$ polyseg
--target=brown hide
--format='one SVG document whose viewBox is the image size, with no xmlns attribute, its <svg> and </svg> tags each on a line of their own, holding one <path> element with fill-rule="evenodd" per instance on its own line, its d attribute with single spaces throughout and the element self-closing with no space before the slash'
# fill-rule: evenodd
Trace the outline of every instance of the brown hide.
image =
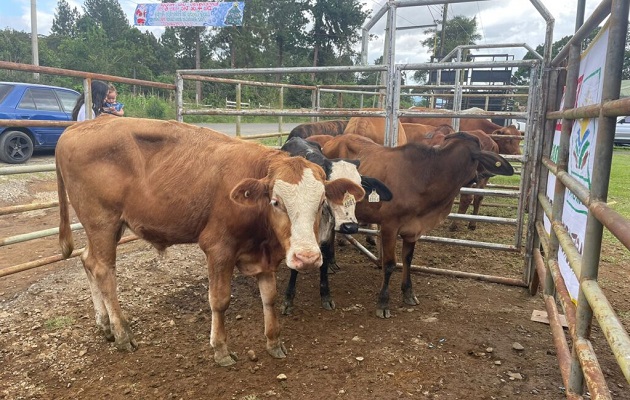
<svg viewBox="0 0 630 400">
<path fill-rule="evenodd" d="M 315 135 L 308 137 L 306 140 L 309 142 L 315 143 L 319 144 L 320 147 L 322 147 L 330 140 L 335 136 L 327 135 Z"/>
<path fill-rule="evenodd" d="M 481 130 L 489 135 L 504 135 L 523 136 L 523 132 L 517 130 L 515 126 L 511 125 L 507 127 L 503 127 L 492 122 L 487 119 L 465 118 L 460 118 L 460 125 L 459 130 L 467 132 L 477 130 Z M 523 139 L 515 138 L 503 138 L 491 137 L 498 144 L 500 154 L 517 155 L 521 155 L 520 146 L 520 141 Z M 452 118 L 411 117 L 400 117 L 399 120 L 403 123 L 414 123 L 437 126 L 444 124 L 452 124 Z M 449 110 L 439 110 L 423 107 L 411 107 L 413 111 L 440 112 L 449 112 Z"/>
<path fill-rule="evenodd" d="M 322 151 L 325 156 L 329 158 L 358 159 L 360 154 L 364 149 L 379 148 L 384 147 L 376 143 L 371 139 L 360 135 L 342 135 L 344 136 L 337 137 L 330 140 L 322 147 Z"/>
<path fill-rule="evenodd" d="M 343 134 L 346 127 L 349 121 L 347 120 L 332 120 L 328 121 L 324 121 L 309 123 L 305 123 L 297 126 L 291 130 L 287 140 L 293 137 L 309 138 L 314 135 L 324 135 L 337 136 Z"/>
<path fill-rule="evenodd" d="M 443 141 L 445 136 L 454 132 L 451 126 L 446 124 L 437 127 L 430 125 L 407 123 L 403 123 L 403 125 L 408 142 L 422 143 L 429 145 L 434 145 L 441 144 Z"/>
<path fill-rule="evenodd" d="M 257 277 L 263 304 L 267 349 L 273 357 L 284 358 L 286 351 L 279 337 L 279 324 L 274 307 L 276 269 L 283 258 L 297 269 L 316 268 L 321 265 L 321 254 L 317 241 L 320 213 L 325 194 L 334 197 L 359 186 L 345 179 L 326 183 L 323 169 L 301 157 L 291 157 L 285 152 L 227 136 L 209 129 L 172 121 L 110 117 L 100 117 L 70 126 L 61 136 L 56 149 L 56 158 L 61 220 L 60 241 L 65 257 L 72 251 L 72 245 L 67 198 L 72 205 L 87 234 L 88 246 L 82 257 L 92 292 L 97 324 L 109 340 L 114 340 L 119 349 L 134 350 L 137 346 L 117 300 L 115 276 L 116 243 L 126 225 L 135 233 L 161 250 L 173 244 L 197 242 L 206 255 L 209 278 L 209 300 L 212 313 L 211 343 L 215 352 L 215 361 L 224 367 L 235 362 L 227 349 L 224 317 L 230 301 L 231 281 L 235 266 L 244 274 Z M 291 222 L 300 221 L 294 230 Z M 291 215 L 286 211 L 293 206 Z"/>
<path fill-rule="evenodd" d="M 376 223 L 381 225 L 382 264 L 384 276 L 377 307 L 377 317 L 389 318 L 389 280 L 396 263 L 396 242 L 399 234 L 403 239 L 402 259 L 403 267 L 402 288 L 404 302 L 413 306 L 420 303 L 413 293 L 410 275 L 410 266 L 416 241 L 422 235 L 427 233 L 446 218 L 461 187 L 471 181 L 476 175 L 479 163 L 492 172 L 509 175 L 514 171 L 506 160 L 493 153 L 481 151 L 479 139 L 466 133 L 459 132 L 447 136 L 442 146 L 429 146 L 413 143 L 393 148 L 387 148 L 366 140 L 360 141 L 347 134 L 334 138 L 323 147 L 326 157 L 353 156 L 361 161 L 359 172 L 379 179 L 391 190 L 393 198 L 391 202 L 363 202 L 357 204 L 356 213 L 358 220 L 365 223 Z"/>
<path fill-rule="evenodd" d="M 385 132 L 385 117 L 352 117 L 349 122 L 343 134 L 354 134 L 364 136 L 369 138 L 375 142 L 382 145 L 384 144 Z M 398 123 L 398 130 L 397 143 L 399 146 L 408 142 L 405 135 L 405 131 L 400 121 Z"/>
</svg>

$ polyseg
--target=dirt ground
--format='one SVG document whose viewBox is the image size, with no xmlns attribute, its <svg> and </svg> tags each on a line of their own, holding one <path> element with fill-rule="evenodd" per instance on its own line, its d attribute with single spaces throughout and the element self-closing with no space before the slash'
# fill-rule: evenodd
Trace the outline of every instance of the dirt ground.
<svg viewBox="0 0 630 400">
<path fill-rule="evenodd" d="M 234 275 L 233 298 L 227 314 L 228 344 L 239 357 L 235 367 L 216 367 L 209 342 L 210 312 L 207 297 L 207 276 L 203 254 L 195 245 L 173 246 L 163 258 L 145 242 L 138 241 L 119 246 L 117 275 L 119 297 L 140 346 L 134 353 L 119 352 L 97 331 L 86 277 L 78 258 L 0 278 L 0 399 L 140 398 L 145 399 L 348 399 L 561 399 L 565 396 L 549 325 L 529 320 L 534 310 L 545 310 L 541 295 L 530 296 L 525 288 L 429 274 L 415 274 L 413 284 L 421 304 L 413 308 L 402 303 L 399 272 L 391 279 L 391 319 L 385 320 L 375 317 L 376 294 L 381 282 L 381 271 L 350 245 L 337 248 L 340 271 L 330 277 L 336 309 L 328 312 L 320 306 L 317 274 L 300 274 L 293 315 L 281 316 L 282 332 L 289 357 L 278 361 L 265 352 L 262 307 L 255 279 Z M 522 277 L 523 255 L 420 242 L 413 264 L 516 278 Z M 630 326 L 629 274 L 618 262 L 623 248 L 606 244 L 601 274 L 603 287 L 626 327 Z M 28 178 L 2 178 L 0 186 L 9 187 L 0 198 L 0 206 L 56 199 L 53 173 L 40 173 Z M 0 247 L 0 269 L 59 253 L 56 236 Z M 0 217 L 0 238 L 58 226 L 57 208 Z M 614 399 L 630 399 L 630 390 L 599 328 L 594 326 L 592 340 Z M 483 240 L 510 236 L 509 228 L 480 224 L 474 234 L 463 229 L 455 237 Z M 278 274 L 278 311 L 290 271 L 282 264 Z M 444 226 L 431 234 L 453 236 Z M 74 232 L 78 247 L 83 245 L 82 233 Z"/>
</svg>

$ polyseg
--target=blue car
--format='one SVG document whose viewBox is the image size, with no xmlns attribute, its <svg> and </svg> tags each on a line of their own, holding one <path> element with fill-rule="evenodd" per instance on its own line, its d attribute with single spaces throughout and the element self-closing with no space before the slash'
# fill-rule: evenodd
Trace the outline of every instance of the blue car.
<svg viewBox="0 0 630 400">
<path fill-rule="evenodd" d="M 72 110 L 80 94 L 74 90 L 58 87 L 34 84 L 7 82 L 0 82 L 0 119 L 68 121 L 72 120 L 71 116 Z M 22 127 L 0 126 L 0 161 L 12 164 L 23 163 L 30 159 L 34 150 L 54 149 L 65 127 Z"/>
</svg>

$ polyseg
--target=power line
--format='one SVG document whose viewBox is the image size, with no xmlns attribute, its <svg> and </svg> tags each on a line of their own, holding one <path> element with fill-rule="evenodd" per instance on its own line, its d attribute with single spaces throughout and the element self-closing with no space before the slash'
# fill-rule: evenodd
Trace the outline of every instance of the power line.
<svg viewBox="0 0 630 400">
<path fill-rule="evenodd" d="M 482 35 L 484 43 L 485 44 L 487 44 L 486 38 L 484 30 L 482 21 L 480 7 L 479 8 L 479 3 L 477 0 L 476 4 L 478 9 L 479 21 L 481 28 Z"/>
</svg>

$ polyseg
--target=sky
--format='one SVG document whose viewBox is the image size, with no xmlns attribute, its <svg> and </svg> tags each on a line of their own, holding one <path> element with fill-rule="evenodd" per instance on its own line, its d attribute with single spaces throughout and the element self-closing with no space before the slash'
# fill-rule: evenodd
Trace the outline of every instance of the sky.
<svg viewBox="0 0 630 400">
<path fill-rule="evenodd" d="M 449 4 L 447 14 L 449 18 L 455 16 L 476 17 L 479 32 L 482 37 L 476 44 L 525 43 L 534 48 L 544 42 L 546 25 L 543 18 L 528 0 L 490 0 L 465 3 Z M 0 0 L 0 29 L 11 28 L 20 31 L 31 31 L 31 2 L 36 1 L 38 35 L 49 35 L 57 4 L 57 0 Z M 418 43 L 427 37 L 423 29 L 399 30 L 396 35 L 396 63 L 417 63 L 429 61 L 428 50 Z M 553 41 L 574 33 L 577 0 L 540 0 L 555 19 Z M 436 5 L 398 8 L 396 27 L 432 24 L 435 19 L 441 21 L 442 5 Z M 377 37 L 369 43 L 368 60 L 371 65 L 383 52 L 383 42 L 386 18 L 384 15 L 369 32 Z M 508 53 L 514 55 L 514 59 L 522 59 L 527 50 L 523 48 L 514 48 L 474 50 L 473 54 L 501 54 Z M 133 21 L 133 13 L 138 2 L 130 0 L 118 0 L 129 21 Z M 373 16 L 385 4 L 387 0 L 362 0 L 365 9 L 371 11 Z M 599 4 L 601 0 L 586 0 L 586 18 Z M 83 13 L 83 0 L 68 0 L 69 4 Z M 150 31 L 158 37 L 164 31 L 160 26 L 140 29 Z M 154 1 L 141 1 L 149 3 Z"/>
</svg>

